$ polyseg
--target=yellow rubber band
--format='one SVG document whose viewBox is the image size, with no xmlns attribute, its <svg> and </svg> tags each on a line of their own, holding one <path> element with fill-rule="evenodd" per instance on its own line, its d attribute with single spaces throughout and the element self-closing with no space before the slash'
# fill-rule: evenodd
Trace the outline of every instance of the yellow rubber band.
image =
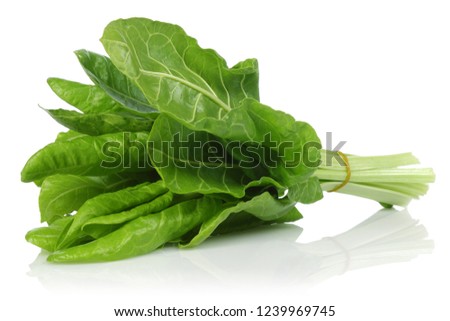
<svg viewBox="0 0 450 321">
<path fill-rule="evenodd" d="M 345 154 L 339 151 L 337 151 L 338 154 L 344 162 L 346 167 L 346 176 L 343 182 L 328 192 L 336 192 L 344 187 L 350 181 L 351 175 L 351 170 L 348 158 L 347 157 Z"/>
</svg>

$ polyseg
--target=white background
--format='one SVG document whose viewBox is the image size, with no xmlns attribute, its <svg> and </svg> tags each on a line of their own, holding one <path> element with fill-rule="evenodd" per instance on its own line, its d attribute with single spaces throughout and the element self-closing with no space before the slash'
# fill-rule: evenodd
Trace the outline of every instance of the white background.
<svg viewBox="0 0 450 321">
<path fill-rule="evenodd" d="M 0 242 L 1 249 L 0 318 L 7 320 L 23 320 L 36 317 L 48 320 L 114 320 L 113 308 L 146 308 L 155 305 L 184 307 L 207 306 L 254 308 L 259 305 L 335 305 L 337 313 L 331 320 L 448 320 L 448 298 L 450 262 L 449 175 L 448 109 L 450 105 L 450 12 L 447 1 L 103 1 L 28 1 L 2 2 L 0 12 L 1 132 L 2 206 Z M 378 211 L 380 207 L 376 203 L 336 194 L 326 196 L 323 201 L 300 209 L 306 217 L 297 224 L 304 229 L 302 235 L 296 227 L 266 230 L 212 240 L 196 250 L 184 252 L 173 248 L 165 249 L 144 257 L 110 264 L 80 265 L 46 265 L 36 248 L 24 240 L 25 232 L 39 224 L 38 189 L 31 184 L 20 183 L 20 170 L 30 155 L 53 139 L 62 128 L 37 107 L 38 103 L 51 109 L 64 106 L 46 86 L 46 77 L 54 76 L 81 81 L 87 81 L 72 52 L 80 47 L 103 53 L 99 39 L 106 24 L 115 18 L 138 16 L 179 24 L 203 46 L 216 49 L 231 65 L 248 57 L 258 57 L 260 65 L 262 102 L 291 113 L 297 118 L 312 123 L 323 140 L 327 131 L 333 132 L 335 140 L 348 140 L 343 152 L 370 155 L 413 151 L 425 165 L 435 168 L 437 179 L 426 197 L 409 205 L 409 215 L 425 227 L 435 247 L 431 254 L 419 254 L 430 251 L 431 243 L 383 241 L 384 229 L 379 229 L 381 244 L 372 255 L 363 248 L 355 255 L 348 249 L 340 252 L 330 270 L 323 271 L 320 264 L 327 261 L 323 254 L 313 252 L 306 256 L 307 243 L 343 233 Z M 365 233 L 348 238 L 349 244 L 364 240 Z M 352 270 L 361 256 L 367 268 Z M 307 286 L 318 272 L 323 281 Z M 387 260 L 408 262 L 376 265 Z"/>
</svg>

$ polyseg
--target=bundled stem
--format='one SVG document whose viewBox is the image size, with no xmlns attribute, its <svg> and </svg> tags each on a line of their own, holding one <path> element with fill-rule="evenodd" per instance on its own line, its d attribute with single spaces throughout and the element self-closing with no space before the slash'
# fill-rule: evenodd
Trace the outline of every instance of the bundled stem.
<svg viewBox="0 0 450 321">
<path fill-rule="evenodd" d="M 428 184 L 434 182 L 435 178 L 435 174 L 431 168 L 423 168 L 411 167 L 411 165 L 416 165 L 420 163 L 415 156 L 410 153 L 399 154 L 382 156 L 363 156 L 347 155 L 348 162 L 351 174 L 347 184 L 335 191 L 337 192 L 367 198 L 380 202 L 383 206 L 390 206 L 394 205 L 405 206 L 413 199 L 417 199 L 428 191 Z M 348 174 L 348 170 L 347 166 L 341 164 L 338 160 L 340 155 L 330 151 L 322 150 L 322 162 L 315 174 L 320 180 L 322 189 L 329 192 L 332 191 L 346 180 Z"/>
</svg>

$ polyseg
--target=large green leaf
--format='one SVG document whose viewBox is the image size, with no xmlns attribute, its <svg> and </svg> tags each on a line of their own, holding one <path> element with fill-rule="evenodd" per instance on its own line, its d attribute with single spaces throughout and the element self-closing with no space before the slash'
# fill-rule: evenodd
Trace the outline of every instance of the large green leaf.
<svg viewBox="0 0 450 321">
<path fill-rule="evenodd" d="M 306 123 L 297 121 L 290 115 L 273 109 L 258 102 L 257 77 L 258 73 L 256 61 L 248 60 L 231 69 L 227 67 L 224 59 L 212 50 L 202 48 L 178 26 L 140 18 L 114 21 L 107 26 L 102 37 L 102 42 L 112 61 L 120 71 L 135 81 L 149 101 L 162 112 L 194 131 L 205 131 L 228 142 L 257 143 L 275 152 L 276 164 L 268 164 L 265 157 L 265 164 L 272 177 L 287 187 L 306 180 L 318 166 L 320 157 L 320 142 L 313 128 Z"/>
<path fill-rule="evenodd" d="M 58 242 L 58 249 L 64 248 L 72 244 L 72 242 L 84 234 L 82 230 L 83 225 L 91 219 L 97 217 L 118 213 L 130 210 L 142 204 L 148 203 L 160 195 L 165 194 L 168 190 L 162 181 L 160 181 L 153 183 L 143 183 L 139 185 L 126 188 L 113 192 L 101 194 L 88 200 L 83 204 L 75 215 L 73 222 Z"/>
<path fill-rule="evenodd" d="M 253 58 L 240 63 L 232 68 L 228 68 L 224 59 L 213 50 L 201 48 L 195 39 L 188 36 L 179 26 L 141 18 L 132 18 L 125 20 L 117 20 L 112 22 L 106 27 L 101 41 L 115 66 L 138 85 L 152 106 L 181 120 L 197 120 L 207 118 L 220 118 L 227 111 L 238 105 L 241 100 L 248 97 L 259 99 L 258 86 L 258 74 L 257 61 Z"/>
<path fill-rule="evenodd" d="M 95 136 L 111 133 L 124 132 L 130 132 L 149 131 L 154 120 L 137 116 L 117 113 L 107 113 L 83 114 L 73 111 L 61 109 L 56 109 L 54 110 L 46 110 L 52 118 L 62 125 L 72 130 L 82 133 Z"/>
<path fill-rule="evenodd" d="M 153 165 L 172 191 L 176 193 L 187 193 L 198 192 L 207 194 L 214 193 L 226 193 L 238 198 L 242 197 L 248 187 L 273 185 L 278 191 L 304 181 L 312 174 L 315 168 L 307 166 L 301 158 L 295 159 L 303 149 L 302 145 L 307 144 L 309 139 L 315 140 L 315 131 L 309 132 L 309 126 L 295 121 L 293 127 L 301 130 L 301 126 L 305 126 L 307 134 L 296 137 L 294 132 L 282 129 L 275 131 L 271 135 L 272 142 L 280 143 L 291 140 L 293 148 L 282 151 L 276 150 L 272 165 L 267 158 L 258 158 L 262 155 L 255 154 L 257 162 L 245 162 L 227 156 L 227 148 L 223 144 L 228 144 L 215 136 L 203 131 L 193 131 L 165 115 L 161 115 L 155 122 L 149 137 L 151 148 L 149 148 L 150 155 Z M 284 120 L 284 124 L 289 125 L 289 118 L 280 112 L 273 122 L 261 122 L 259 129 L 250 130 L 256 137 L 264 132 L 267 127 L 278 125 Z M 233 116 L 224 120 L 229 123 L 229 133 L 222 133 L 225 138 L 230 137 L 234 131 L 233 125 L 238 121 Z M 257 104 L 252 112 L 248 112 L 249 117 L 258 117 L 258 113 L 264 117 L 264 108 L 257 108 L 264 105 Z M 216 153 L 210 153 L 209 145 L 220 151 Z M 311 154 L 317 155 L 314 149 Z M 235 109 L 228 114 L 233 115 Z M 250 177 L 249 172 L 255 174 Z M 290 161 L 290 166 L 285 165 Z"/>
<path fill-rule="evenodd" d="M 40 190 L 39 199 L 39 205 L 41 216 L 41 222 L 46 221 L 50 223 L 57 219 L 78 209 L 84 202 L 93 197 L 106 192 L 111 192 L 149 179 L 149 175 L 128 173 L 126 174 L 116 174 L 108 176 L 99 176 L 95 177 L 71 175 L 55 175 L 48 177 L 44 180 Z"/>
<path fill-rule="evenodd" d="M 120 111 L 124 109 L 122 105 L 113 99 L 101 88 L 99 86 L 82 84 L 77 82 L 56 78 L 49 78 L 47 81 L 51 88 L 61 99 L 85 113 L 100 113 Z"/>
<path fill-rule="evenodd" d="M 251 214 L 244 212 L 233 213 L 226 218 L 226 220 L 221 223 L 215 229 L 211 235 L 224 234 L 239 231 L 245 230 L 257 227 L 263 225 L 279 224 L 283 223 L 292 222 L 296 221 L 302 218 L 301 213 L 295 208 L 297 207 L 292 207 L 288 212 L 277 219 L 273 220 L 263 220 Z"/>
<path fill-rule="evenodd" d="M 261 177 L 252 180 L 247 176 L 239 164 L 234 164 L 232 159 L 225 163 L 226 157 L 222 152 L 224 149 L 219 140 L 207 132 L 194 132 L 162 113 L 155 122 L 149 137 L 150 144 L 149 149 L 150 157 L 153 165 L 172 192 L 180 194 L 195 193 L 209 194 L 216 193 L 224 193 L 239 198 L 243 197 L 247 189 L 251 187 L 272 186 L 281 191 L 283 187 L 270 177 Z M 216 152 L 205 153 L 202 145 L 207 147 L 212 142 L 216 143 L 213 147 L 217 148 Z"/>
<path fill-rule="evenodd" d="M 104 90 L 107 94 L 126 108 L 142 113 L 155 113 L 156 111 L 148 102 L 146 98 L 137 86 L 134 84 L 112 64 L 109 58 L 95 53 L 84 50 L 78 50 L 75 53 L 87 74 L 93 82 Z"/>
<path fill-rule="evenodd" d="M 127 171 L 132 172 L 148 170 L 148 158 L 146 150 L 147 139 L 148 133 L 142 132 L 136 133 L 117 133 L 98 136 L 82 136 L 69 141 L 55 142 L 46 146 L 33 155 L 27 162 L 22 171 L 21 178 L 23 182 L 29 182 L 41 179 L 56 174 L 68 174 L 88 176 L 102 176 Z"/>
<path fill-rule="evenodd" d="M 260 220 L 265 221 L 272 222 L 282 217 L 290 212 L 294 208 L 296 203 L 289 200 L 280 200 L 275 198 L 267 192 L 264 193 L 253 198 L 247 201 L 242 201 L 235 204 L 231 204 L 211 217 L 203 223 L 197 235 L 187 244 L 181 247 L 193 247 L 198 245 L 206 239 L 216 230 L 218 226 L 229 218 L 231 214 L 237 213 L 238 216 L 242 212 L 250 214 Z M 248 218 L 243 224 L 249 224 Z"/>
<path fill-rule="evenodd" d="M 216 199 L 207 197 L 181 202 L 158 213 L 140 217 L 126 224 L 117 230 L 107 235 L 92 242 L 82 245 L 69 248 L 55 252 L 48 257 L 48 260 L 52 262 L 96 262 L 117 260 L 144 254 L 148 253 L 160 247 L 168 242 L 178 239 L 199 225 L 212 215 L 218 211 L 220 205 L 220 201 Z"/>
<path fill-rule="evenodd" d="M 290 115 L 281 111 L 275 110 L 253 99 L 244 99 L 238 107 L 232 110 L 219 120 L 212 120 L 197 127 L 197 130 L 205 130 L 230 142 L 254 142 L 261 146 L 266 153 L 261 160 L 270 173 L 270 175 L 285 186 L 289 186 L 305 180 L 314 172 L 319 164 L 321 144 L 315 131 L 308 123 L 297 121 Z"/>
<path fill-rule="evenodd" d="M 117 213 L 94 217 L 86 221 L 82 226 L 82 231 L 95 238 L 98 238 L 111 232 L 122 226 L 123 224 L 139 217 L 154 213 L 160 212 L 171 205 L 173 200 L 173 195 L 169 190 L 165 193 L 160 195 L 148 202 L 127 210 Z"/>
</svg>

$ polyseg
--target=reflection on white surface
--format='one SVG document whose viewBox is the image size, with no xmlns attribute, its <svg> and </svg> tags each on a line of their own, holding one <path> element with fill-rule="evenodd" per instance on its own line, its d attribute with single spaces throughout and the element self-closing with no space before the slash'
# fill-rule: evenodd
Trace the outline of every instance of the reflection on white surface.
<svg viewBox="0 0 450 321">
<path fill-rule="evenodd" d="M 180 250 L 174 247 L 169 247 L 141 257 L 109 263 L 73 265 L 52 264 L 45 262 L 46 254 L 40 254 L 30 266 L 29 276 L 36 277 L 45 287 L 70 289 L 85 288 L 90 286 L 110 288 L 112 286 L 129 287 L 134 289 L 143 288 L 150 288 L 171 290 L 192 285 L 213 287 L 217 286 L 230 288 L 247 286 L 256 287 L 310 286 L 335 276 L 355 269 L 396 262 L 408 261 L 423 253 L 430 253 L 434 246 L 432 241 L 427 239 L 427 233 L 424 227 L 409 216 L 408 211 L 382 210 L 348 231 L 332 237 L 326 237 L 310 243 L 303 244 L 297 241 L 302 231 L 300 227 L 288 224 L 261 228 L 245 232 L 212 238 L 197 248 L 190 250 Z"/>
</svg>

